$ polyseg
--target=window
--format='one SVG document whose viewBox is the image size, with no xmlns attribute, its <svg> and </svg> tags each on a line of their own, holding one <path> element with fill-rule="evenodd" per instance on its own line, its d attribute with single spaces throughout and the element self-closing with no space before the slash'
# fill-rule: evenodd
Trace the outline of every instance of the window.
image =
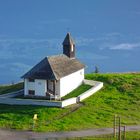
<svg viewBox="0 0 140 140">
<path fill-rule="evenodd" d="M 74 47 L 72 43 L 71 48 L 72 53 L 74 51 Z"/>
<path fill-rule="evenodd" d="M 35 95 L 35 91 L 33 90 L 29 90 L 28 93 L 30 95 Z"/>
<path fill-rule="evenodd" d="M 29 78 L 29 82 L 35 82 L 35 79 L 31 78 Z"/>
</svg>

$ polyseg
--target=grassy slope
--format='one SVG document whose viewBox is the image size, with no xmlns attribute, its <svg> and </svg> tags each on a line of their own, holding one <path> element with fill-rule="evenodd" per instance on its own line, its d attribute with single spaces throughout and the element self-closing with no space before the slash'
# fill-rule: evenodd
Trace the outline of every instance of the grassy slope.
<svg viewBox="0 0 140 140">
<path fill-rule="evenodd" d="M 67 112 L 68 109 L 51 108 L 40 106 L 27 106 L 7 105 L 0 105 L 0 127 L 6 128 L 19 129 L 28 130 L 32 129 L 33 123 L 33 119 L 32 119 L 34 115 L 35 114 L 37 113 L 39 118 L 41 127 L 45 125 L 49 120 L 53 120 L 53 118 L 55 118 L 61 114 L 64 114 L 62 113 Z"/>
<path fill-rule="evenodd" d="M 23 83 L 17 83 L 19 84 L 9 85 L 11 86 L 5 85 L 7 86 L 1 86 L 0 84 L 0 94 L 3 94 L 13 92 L 18 90 L 23 89 Z"/>
<path fill-rule="evenodd" d="M 120 115 L 122 120 L 122 124 L 129 125 L 133 125 L 140 124 L 140 74 L 95 74 L 89 74 L 85 76 L 88 79 L 98 80 L 104 82 L 104 88 L 84 101 L 84 105 L 74 112 L 67 116 L 60 119 L 55 120 L 56 116 L 60 116 L 64 113 L 68 112 L 71 108 L 62 109 L 56 108 L 41 107 L 23 106 L 14 106 L 0 105 L 0 127 L 6 127 L 22 129 L 31 129 L 32 118 L 34 113 L 38 113 L 39 119 L 37 124 L 36 131 L 55 131 L 72 130 L 92 128 L 103 127 L 112 127 L 113 119 L 113 115 L 116 114 Z M 44 125 L 51 120 L 54 120 L 49 125 Z"/>
<path fill-rule="evenodd" d="M 62 98 L 63 100 L 64 98 L 64 100 L 69 98 L 76 97 L 86 91 L 92 87 L 92 86 L 84 84 L 83 84 L 76 89 L 71 92 Z"/>
</svg>

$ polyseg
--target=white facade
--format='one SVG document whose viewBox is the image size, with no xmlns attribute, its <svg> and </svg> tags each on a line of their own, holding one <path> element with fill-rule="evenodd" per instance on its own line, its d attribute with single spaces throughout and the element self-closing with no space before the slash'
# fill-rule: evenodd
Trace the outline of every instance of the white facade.
<svg viewBox="0 0 140 140">
<path fill-rule="evenodd" d="M 46 80 L 37 79 L 36 78 L 34 82 L 29 82 L 29 80 L 27 79 L 25 79 L 24 84 L 24 95 L 29 95 L 29 90 L 31 90 L 35 91 L 35 95 L 38 96 L 46 96 L 47 87 L 47 83 Z"/>
<path fill-rule="evenodd" d="M 79 86 L 81 85 L 84 80 L 84 69 L 82 69 L 78 71 L 71 74 L 60 79 L 60 96 L 62 97 L 69 93 Z"/>
<path fill-rule="evenodd" d="M 56 81 L 55 82 L 55 96 L 60 97 L 62 97 L 69 93 L 83 83 L 84 79 L 84 69 L 82 69 L 69 75 L 61 78 L 60 80 Z M 36 78 L 34 82 L 31 82 L 27 79 L 25 79 L 24 84 L 24 95 L 29 95 L 29 90 L 35 91 L 35 96 L 46 96 L 47 90 L 49 88 L 50 89 L 53 91 L 53 83 L 52 81 L 48 81 L 48 84 L 47 81 L 48 80 L 37 79 Z M 48 86 L 48 87 L 47 89 L 47 84 Z"/>
</svg>

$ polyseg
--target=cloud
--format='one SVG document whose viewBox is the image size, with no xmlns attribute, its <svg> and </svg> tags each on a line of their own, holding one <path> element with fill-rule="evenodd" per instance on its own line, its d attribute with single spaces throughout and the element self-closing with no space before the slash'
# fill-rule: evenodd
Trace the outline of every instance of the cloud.
<svg viewBox="0 0 140 140">
<path fill-rule="evenodd" d="M 113 45 L 109 46 L 109 49 L 114 50 L 132 50 L 136 48 L 140 47 L 140 43 L 120 43 L 122 44 Z"/>
<path fill-rule="evenodd" d="M 95 37 L 91 38 L 87 38 L 79 37 L 75 39 L 77 41 L 75 41 L 78 46 L 86 46 L 96 44 L 94 43 L 101 41 L 99 42 L 103 41 L 107 41 L 110 40 L 110 37 L 106 36 L 102 37 L 100 37 L 96 38 L 98 37 L 93 38 Z"/>
<path fill-rule="evenodd" d="M 24 63 L 17 62 L 13 62 L 11 63 L 4 63 L 0 65 L 0 69 L 2 70 L 6 70 L 15 72 L 20 71 L 26 71 L 31 68 L 31 66 Z"/>
<path fill-rule="evenodd" d="M 16 71 L 17 69 L 22 70 L 27 70 L 31 68 L 31 66 L 23 63 L 15 62 L 8 65 L 11 65 Z"/>
<path fill-rule="evenodd" d="M 92 45 L 96 43 L 100 44 L 104 42 L 110 42 L 115 41 L 119 39 L 124 37 L 121 33 L 117 32 L 111 32 L 109 33 L 103 34 L 97 37 L 98 36 L 94 36 L 90 38 L 82 37 L 78 37 L 75 39 L 78 46 L 83 46 Z"/>
<path fill-rule="evenodd" d="M 134 13 L 136 15 L 140 15 L 140 11 L 132 11 L 132 13 Z"/>
<path fill-rule="evenodd" d="M 21 38 L 19 39 L 0 39 L 0 59 L 19 59 L 17 58 L 23 59 L 34 58 L 34 55 L 36 58 L 40 58 L 41 56 L 45 57 L 44 56 L 56 54 L 62 52 L 62 38 L 58 38 L 42 39 L 31 39 Z M 84 38 L 86 37 L 78 37 L 75 39 L 76 45 L 81 47 L 84 46 L 90 46 L 88 47 L 99 46 L 103 42 L 107 42 L 111 40 L 112 40 L 112 38 L 116 37 L 116 38 L 120 36 L 120 33 L 114 32 L 110 33 L 108 33 L 104 35 L 102 35 L 98 37 Z M 66 19 L 61 19 L 58 21 L 62 22 L 66 22 L 68 20 Z M 111 50 L 111 47 L 110 48 Z"/>
<path fill-rule="evenodd" d="M 56 39 L 51 38 L 53 39 L 0 39 L 0 59 L 6 59 L 29 58 L 34 56 L 39 57 L 42 55 L 40 54 L 49 55 L 50 52 L 56 52 L 60 50 L 61 46 L 60 41 L 61 43 L 60 39 Z"/>
<path fill-rule="evenodd" d="M 105 34 L 105 36 L 110 37 L 110 38 L 113 37 L 121 37 L 123 35 L 121 33 L 117 32 L 113 32 Z"/>
<path fill-rule="evenodd" d="M 87 46 L 85 45 L 94 44 L 92 43 L 96 40 L 93 38 L 87 38 L 79 37 L 81 38 L 76 38 L 75 41 L 78 46 Z"/>
<path fill-rule="evenodd" d="M 95 53 L 97 54 L 90 52 L 84 52 L 84 55 L 83 53 L 82 51 L 79 55 L 78 53 L 78 58 L 82 59 L 91 60 L 103 60 L 111 58 L 108 56 L 103 55 L 99 54 Z"/>
</svg>

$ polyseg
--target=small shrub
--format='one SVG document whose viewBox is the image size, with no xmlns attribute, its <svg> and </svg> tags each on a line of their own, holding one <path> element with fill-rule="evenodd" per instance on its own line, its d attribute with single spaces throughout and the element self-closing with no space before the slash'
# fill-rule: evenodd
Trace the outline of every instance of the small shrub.
<svg viewBox="0 0 140 140">
<path fill-rule="evenodd" d="M 135 78 L 132 82 L 132 84 L 136 86 L 140 86 L 140 78 Z"/>
<path fill-rule="evenodd" d="M 110 78 L 107 80 L 108 84 L 113 84 L 114 83 L 114 79 L 110 79 Z"/>
<path fill-rule="evenodd" d="M 119 91 L 122 92 L 127 92 L 132 90 L 132 85 L 130 84 L 125 83 L 119 87 L 118 88 Z"/>
</svg>

